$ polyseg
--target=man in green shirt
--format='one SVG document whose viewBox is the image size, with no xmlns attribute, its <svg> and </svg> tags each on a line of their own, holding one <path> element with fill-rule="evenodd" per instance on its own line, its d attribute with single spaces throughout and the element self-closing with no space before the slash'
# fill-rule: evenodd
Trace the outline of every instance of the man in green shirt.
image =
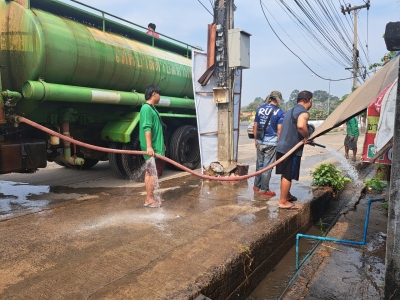
<svg viewBox="0 0 400 300">
<path fill-rule="evenodd" d="M 165 155 L 165 150 L 162 123 L 159 114 L 154 105 L 159 103 L 161 90 L 156 85 L 150 85 L 146 87 L 145 96 L 146 102 L 142 107 L 140 111 L 139 137 L 140 141 L 141 150 L 147 153 L 144 157 L 146 161 L 145 184 L 147 194 L 144 206 L 153 208 L 160 207 L 162 201 L 159 196 L 155 197 L 154 190 L 158 182 L 158 176 L 161 176 L 163 168 L 164 161 L 160 159 L 154 158 L 155 154 Z"/>
<path fill-rule="evenodd" d="M 344 144 L 345 148 L 345 156 L 348 160 L 349 156 L 349 150 L 353 150 L 353 155 L 352 160 L 356 162 L 357 147 L 357 143 L 359 135 L 358 122 L 355 116 L 349 120 L 347 122 L 346 128 L 347 134 L 345 138 Z"/>
</svg>

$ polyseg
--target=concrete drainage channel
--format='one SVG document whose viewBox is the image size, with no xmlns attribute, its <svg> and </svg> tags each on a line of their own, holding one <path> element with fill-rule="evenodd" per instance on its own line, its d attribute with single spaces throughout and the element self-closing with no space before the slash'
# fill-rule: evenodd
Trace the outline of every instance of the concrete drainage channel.
<svg viewBox="0 0 400 300">
<path fill-rule="evenodd" d="M 279 223 L 271 230 L 260 235 L 258 239 L 251 241 L 248 246 L 242 249 L 238 255 L 230 258 L 222 268 L 217 268 L 213 274 L 212 278 L 208 278 L 203 281 L 204 285 L 201 289 L 201 294 L 193 295 L 193 299 L 199 300 L 206 299 L 245 299 L 273 269 L 291 248 L 294 248 L 297 233 L 302 233 L 307 232 L 314 223 L 319 220 L 329 207 L 332 201 L 336 201 L 331 192 L 327 191 L 316 190 L 313 194 L 313 200 L 303 204 L 301 208 L 295 212 L 288 211 L 280 214 L 284 215 Z M 295 261 L 294 256 L 293 259 L 293 268 Z M 355 195 L 354 197 L 360 197 L 360 195 Z"/>
</svg>

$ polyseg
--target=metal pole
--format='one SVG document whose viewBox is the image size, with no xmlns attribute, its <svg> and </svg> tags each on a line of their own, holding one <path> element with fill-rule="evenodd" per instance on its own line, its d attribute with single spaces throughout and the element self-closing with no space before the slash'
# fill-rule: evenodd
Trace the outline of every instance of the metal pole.
<svg viewBox="0 0 400 300">
<path fill-rule="evenodd" d="M 353 58 L 353 89 L 354 91 L 357 87 L 357 76 L 358 70 L 357 51 L 357 10 L 354 10 L 354 31 Z"/>
<path fill-rule="evenodd" d="M 328 117 L 330 113 L 330 85 L 331 81 L 329 78 L 329 84 L 328 99 Z"/>
</svg>

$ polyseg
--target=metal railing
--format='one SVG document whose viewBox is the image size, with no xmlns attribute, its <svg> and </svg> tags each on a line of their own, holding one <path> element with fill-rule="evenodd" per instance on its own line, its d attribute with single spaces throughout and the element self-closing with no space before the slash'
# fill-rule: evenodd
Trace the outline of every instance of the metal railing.
<svg viewBox="0 0 400 300">
<path fill-rule="evenodd" d="M 142 29 L 147 30 L 147 28 L 140 25 L 124 19 L 104 11 L 86 4 L 79 1 L 74 0 L 70 0 L 70 1 L 78 4 L 93 10 L 101 13 L 101 15 L 103 22 L 103 31 L 106 31 L 106 21 L 113 21 L 109 19 L 105 17 L 106 15 L 134 26 Z M 202 50 L 202 48 L 194 46 L 191 45 L 173 38 L 166 35 L 162 34 L 162 37 L 183 45 L 187 48 L 188 52 L 191 49 Z M 155 38 L 156 37 L 152 36 L 152 46 L 154 46 L 154 42 Z"/>
</svg>

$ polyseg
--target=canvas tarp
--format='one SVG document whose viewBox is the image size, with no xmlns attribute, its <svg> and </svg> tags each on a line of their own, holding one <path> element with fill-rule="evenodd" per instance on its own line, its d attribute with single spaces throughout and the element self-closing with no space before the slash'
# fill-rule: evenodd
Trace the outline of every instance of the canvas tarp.
<svg viewBox="0 0 400 300">
<path fill-rule="evenodd" d="M 352 117 L 358 114 L 367 108 L 374 100 L 383 89 L 384 89 L 398 77 L 399 67 L 399 55 L 394 59 L 393 59 L 383 67 L 363 84 L 359 87 L 342 102 L 334 111 L 315 131 L 309 139 L 313 139 L 321 135 L 342 124 Z"/>
<path fill-rule="evenodd" d="M 200 149 L 201 163 L 203 167 L 202 170 L 207 169 L 210 164 L 218 161 L 218 107 L 213 99 L 213 88 L 218 86 L 215 77 L 211 76 L 207 85 L 202 86 L 198 81 L 207 69 L 207 54 L 202 52 L 193 51 L 192 58 L 192 70 L 193 86 L 195 94 L 195 100 Z M 238 152 L 239 126 L 242 80 L 242 74 L 241 70 L 236 70 L 234 78 L 234 95 L 233 99 L 234 103 L 233 108 L 233 142 L 234 146 L 233 151 L 233 158 L 237 162 Z"/>
<path fill-rule="evenodd" d="M 387 148 L 387 145 L 393 136 L 395 104 L 397 96 L 397 79 L 392 83 L 388 85 L 375 99 L 368 107 L 367 112 L 367 129 L 364 141 L 362 156 L 362 160 L 368 162 L 374 162 L 382 164 L 392 164 L 392 153 L 391 149 Z M 381 150 L 386 149 L 386 156 Z M 380 155 L 376 156 L 379 151 Z"/>
</svg>

